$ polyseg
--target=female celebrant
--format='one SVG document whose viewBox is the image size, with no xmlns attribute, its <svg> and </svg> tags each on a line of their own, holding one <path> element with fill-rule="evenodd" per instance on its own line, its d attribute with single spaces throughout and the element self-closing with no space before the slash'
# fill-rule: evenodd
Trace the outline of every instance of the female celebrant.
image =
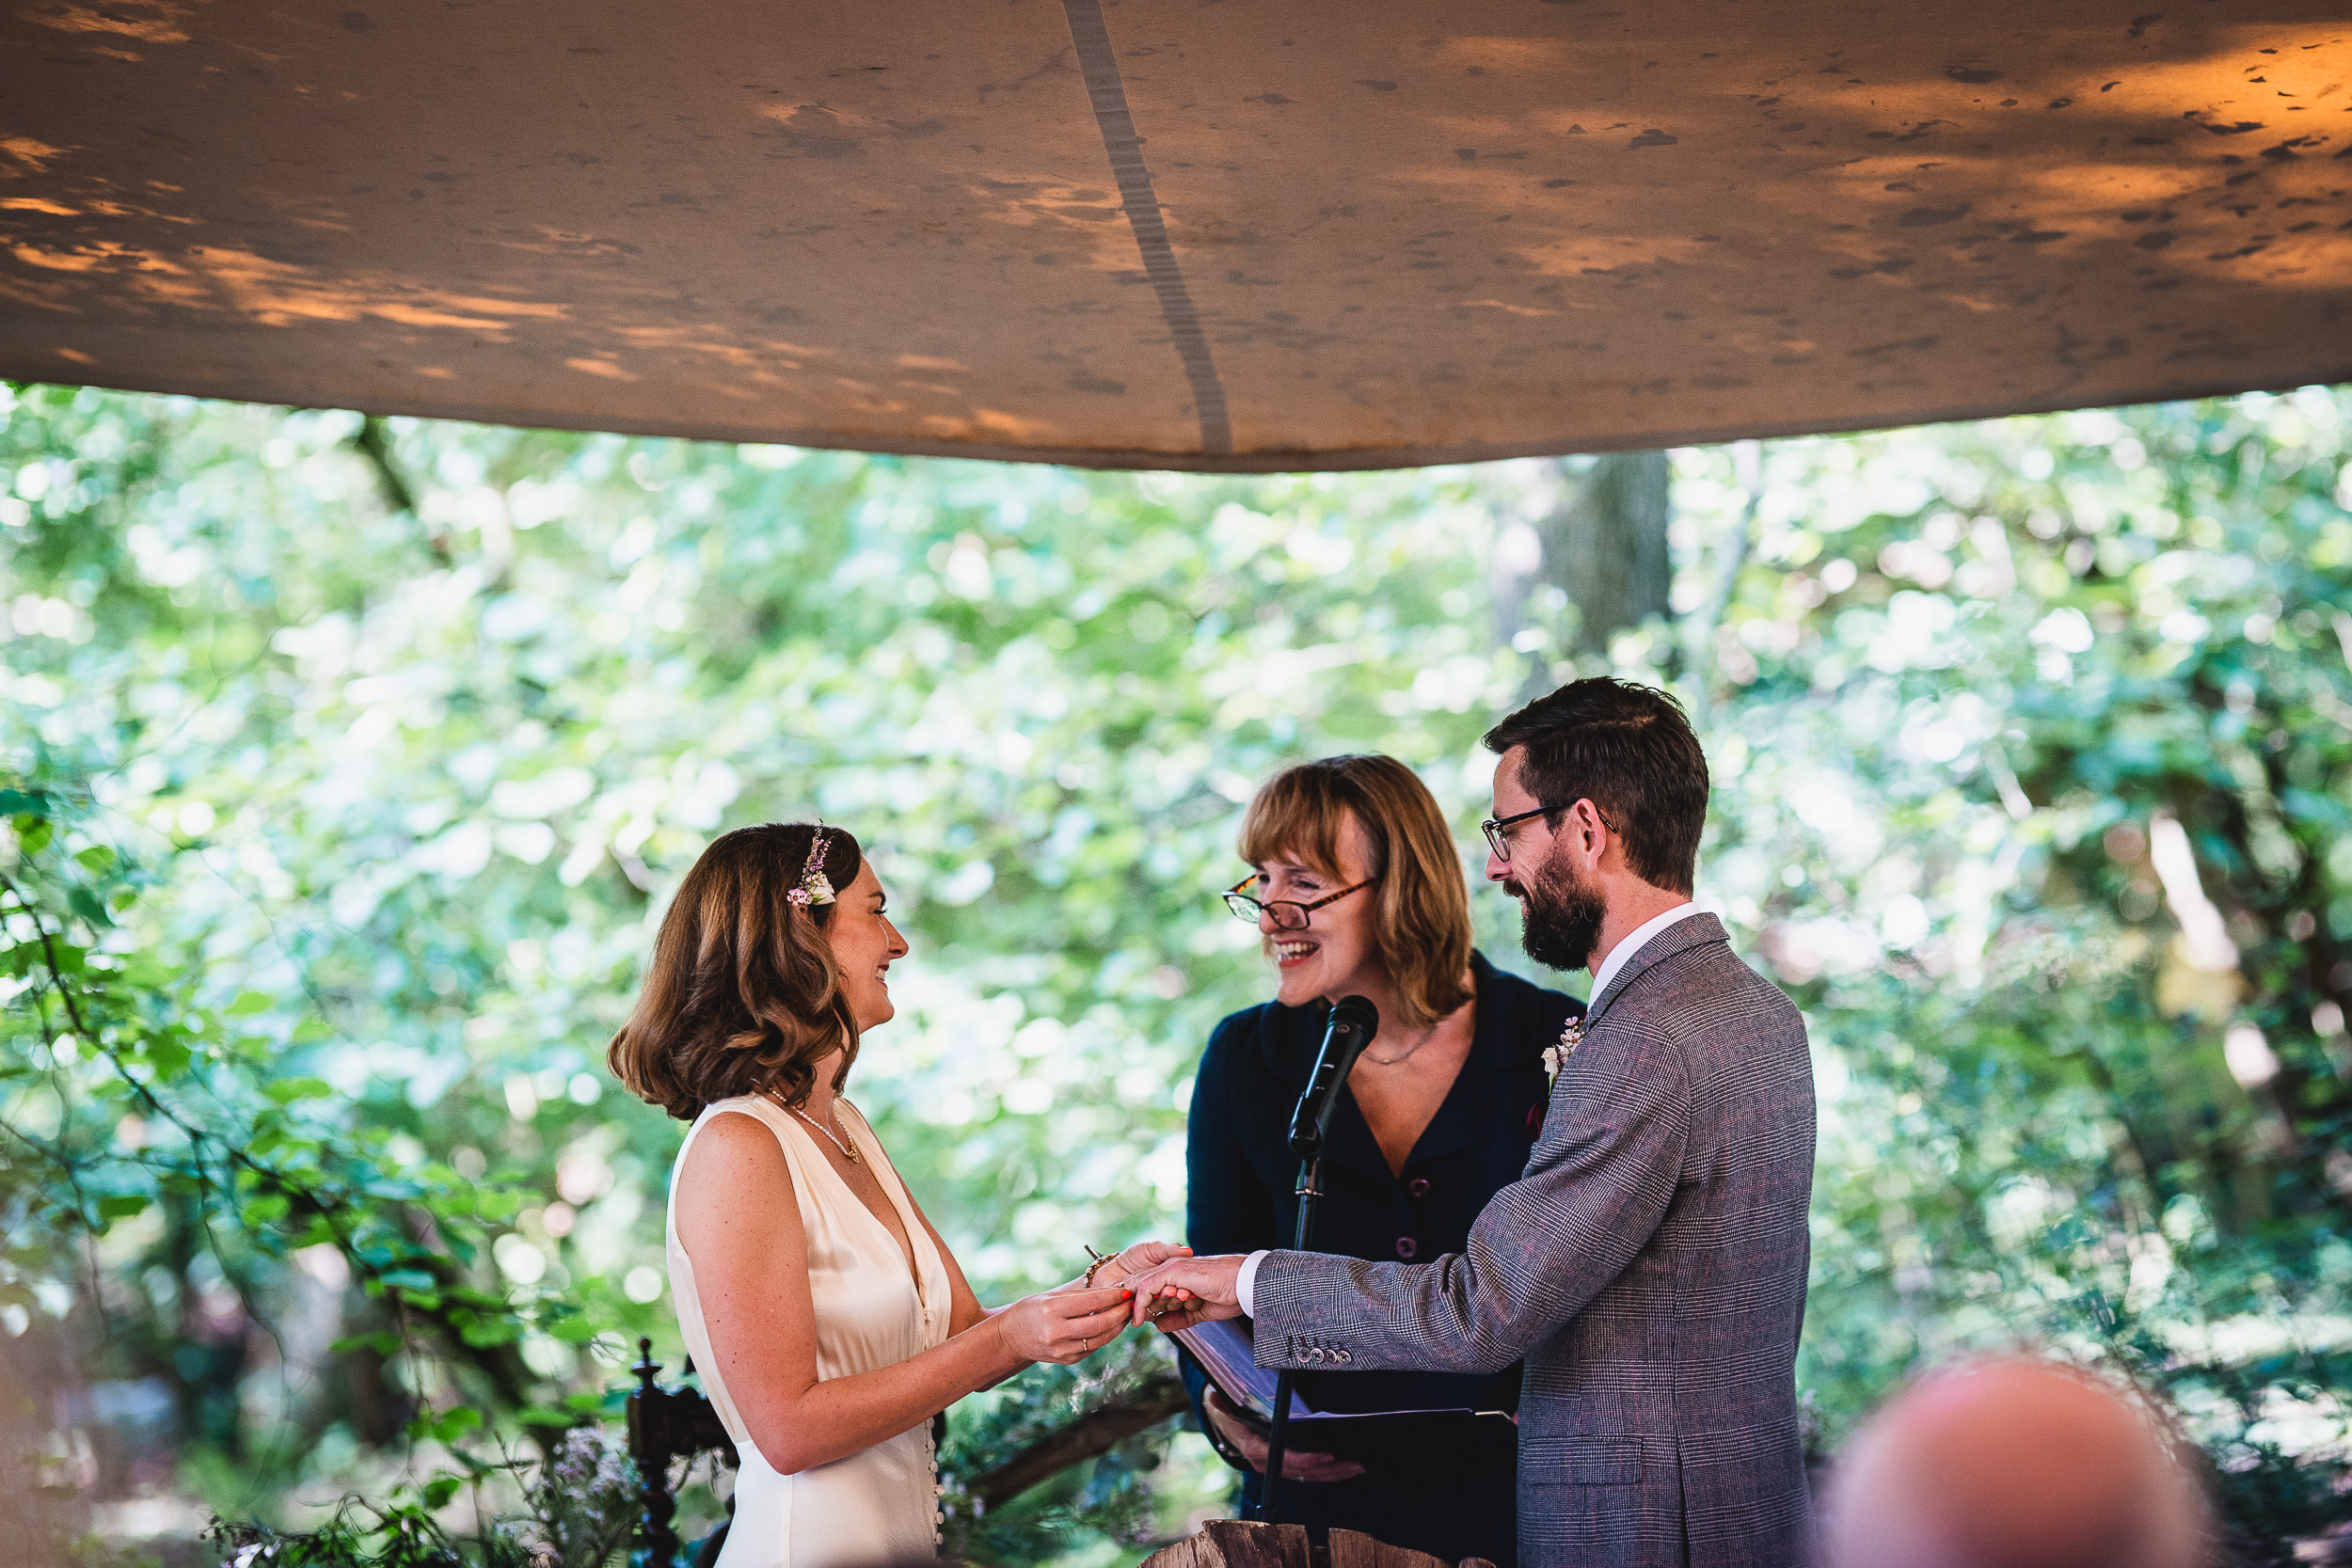
<svg viewBox="0 0 2352 1568">
<path fill-rule="evenodd" d="M 1105 1344 L 1126 1323 L 1128 1292 L 1110 1284 L 1129 1272 L 1120 1258 L 1094 1266 L 1085 1280 L 993 1310 L 981 1307 L 946 1246 L 901 1182 L 870 1126 L 841 1093 L 864 1034 L 894 1016 L 885 973 L 909 948 L 885 913 L 885 893 L 854 839 L 834 828 L 772 824 L 732 831 L 711 844 L 683 881 L 662 924 L 636 1009 L 611 1044 L 611 1066 L 632 1092 L 691 1122 L 673 1173 L 667 1227 L 668 1268 L 682 1337 L 741 1461 L 722 1568 L 840 1568 L 935 1556 L 937 1497 L 931 1417 L 1034 1361 L 1073 1362 Z"/>
<path fill-rule="evenodd" d="M 1304 764 L 1280 772 L 1260 789 L 1247 812 L 1239 849 L 1254 872 L 1225 895 L 1236 913 L 1256 923 L 1278 976 L 1275 1001 L 1228 1016 L 1213 1033 L 1197 1075 L 1188 1132 L 1187 1241 L 1197 1253 L 1232 1254 L 1292 1244 L 1298 1162 L 1286 1144 L 1288 1122 L 1309 1077 L 1330 1003 L 1359 993 L 1378 1008 L 1380 1031 L 1357 1061 L 1327 1133 L 1314 1250 L 1376 1260 L 1429 1259 L 1464 1250 L 1470 1225 L 1490 1197 L 1522 1173 L 1547 1101 L 1542 1053 L 1582 1005 L 1497 970 L 1473 951 L 1465 875 L 1438 805 L 1412 770 L 1385 755 L 1352 755 Z M 1285 1458 L 1280 1516 L 1308 1527 L 1318 1544 L 1335 1525 L 1453 1560 L 1478 1555 L 1508 1568 L 1515 1557 L 1514 1466 L 1441 1452 L 1382 1452 L 1367 1465 L 1295 1450 Z M 1295 1389 L 1311 1407 L 1333 1411 L 1518 1407 L 1518 1367 L 1489 1376 L 1408 1371 L 1301 1372 Z M 1256 1502 L 1268 1443 L 1186 1355 L 1184 1374 L 1210 1441 L 1245 1473 L 1245 1494 Z"/>
</svg>

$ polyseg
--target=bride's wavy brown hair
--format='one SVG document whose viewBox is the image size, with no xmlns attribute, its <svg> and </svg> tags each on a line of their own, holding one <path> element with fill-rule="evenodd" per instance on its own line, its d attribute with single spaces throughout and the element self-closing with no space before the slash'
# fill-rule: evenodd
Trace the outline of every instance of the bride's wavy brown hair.
<svg viewBox="0 0 2352 1568">
<path fill-rule="evenodd" d="M 841 1053 L 833 1086 L 839 1090 L 857 1053 L 859 1033 L 843 990 L 826 929 L 834 906 L 796 907 L 786 896 L 802 879 L 817 828 L 809 823 L 756 825 L 729 832 L 711 843 L 688 873 L 663 920 L 635 1007 L 607 1050 L 610 1067 L 631 1093 L 689 1121 L 715 1101 L 770 1090 L 797 1106 L 814 1087 L 816 1064 L 836 1050 Z M 852 834 L 830 827 L 821 867 L 834 888 L 846 891 L 863 864 L 862 851 Z"/>
</svg>

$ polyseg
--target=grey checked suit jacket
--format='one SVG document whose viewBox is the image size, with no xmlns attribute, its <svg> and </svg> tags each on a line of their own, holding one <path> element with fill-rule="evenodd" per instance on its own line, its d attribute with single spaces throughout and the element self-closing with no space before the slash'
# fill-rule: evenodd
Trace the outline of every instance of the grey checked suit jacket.
<svg viewBox="0 0 2352 1568">
<path fill-rule="evenodd" d="M 1524 1355 L 1518 1501 L 1520 1568 L 1788 1568 L 1809 1561 L 1813 1525 L 1800 1443 L 1793 1368 L 1805 1301 L 1815 1113 L 1809 1050 L 1800 1015 L 1784 995 L 1732 954 L 1719 920 L 1698 914 L 1658 932 L 1593 1001 L 1582 1043 L 1564 1068 L 1524 1176 L 1486 1204 L 1463 1253 L 1412 1265 L 1278 1250 L 1262 1261 L 1253 1285 L 1257 1355 L 1268 1367 L 1495 1370 Z"/>
</svg>

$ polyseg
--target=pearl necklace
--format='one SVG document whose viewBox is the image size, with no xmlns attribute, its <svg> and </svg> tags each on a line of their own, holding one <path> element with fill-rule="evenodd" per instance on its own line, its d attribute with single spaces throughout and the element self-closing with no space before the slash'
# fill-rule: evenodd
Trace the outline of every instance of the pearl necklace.
<svg viewBox="0 0 2352 1568">
<path fill-rule="evenodd" d="M 796 1107 L 779 1100 L 778 1103 L 834 1145 L 850 1164 L 862 1164 L 862 1155 L 853 1138 L 837 1134 Z"/>
</svg>

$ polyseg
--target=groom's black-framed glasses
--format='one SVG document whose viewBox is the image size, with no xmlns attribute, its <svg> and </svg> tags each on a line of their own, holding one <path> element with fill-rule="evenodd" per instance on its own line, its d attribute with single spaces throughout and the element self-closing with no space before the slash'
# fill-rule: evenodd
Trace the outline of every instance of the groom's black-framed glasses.
<svg viewBox="0 0 2352 1568">
<path fill-rule="evenodd" d="M 1572 809 L 1575 800 L 1560 806 L 1541 805 L 1507 817 L 1484 819 L 1480 825 L 1497 859 L 1508 864 L 1511 858 L 1511 844 L 1506 831 L 1518 824 L 1534 817 Z M 1595 814 L 1612 833 L 1618 833 L 1622 831 L 1601 812 L 1597 802 L 1593 802 Z"/>
<path fill-rule="evenodd" d="M 1308 902 L 1290 900 L 1261 900 L 1247 891 L 1260 879 L 1254 872 L 1222 894 L 1223 900 L 1236 917 L 1255 925 L 1263 915 L 1270 917 L 1277 929 L 1299 930 L 1308 928 L 1311 911 L 1374 884 L 1378 879 L 1368 879 Z"/>
</svg>

